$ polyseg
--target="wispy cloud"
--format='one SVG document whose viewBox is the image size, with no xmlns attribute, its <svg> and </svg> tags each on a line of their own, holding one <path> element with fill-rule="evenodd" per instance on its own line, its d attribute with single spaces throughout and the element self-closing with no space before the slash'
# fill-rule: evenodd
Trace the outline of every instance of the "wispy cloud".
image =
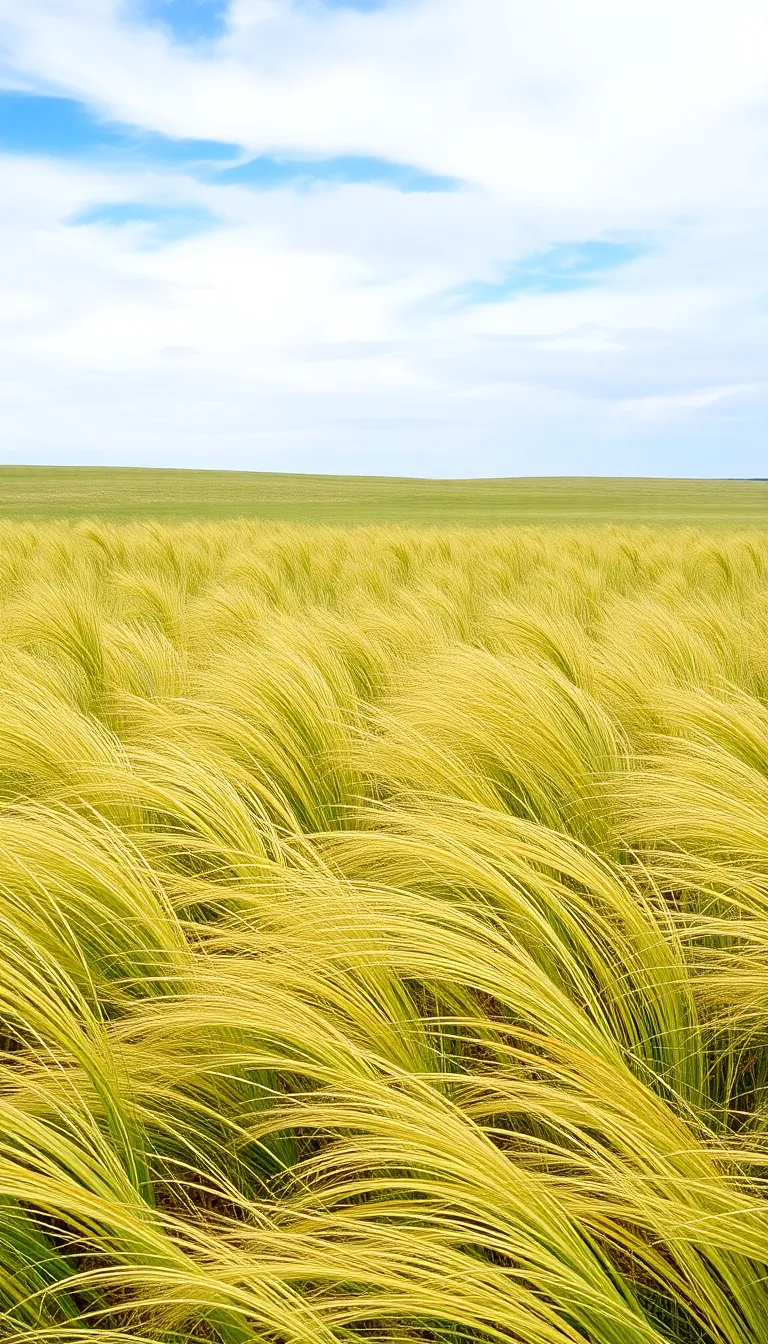
<svg viewBox="0 0 768 1344">
<path fill-rule="evenodd" d="M 354 10 L 365 13 L 370 13 L 385 8 L 388 3 L 392 3 L 392 0 L 305 0 L 306 4 L 310 5 L 314 4 L 315 8 L 323 7 L 329 10 L 341 10 L 345 9 Z"/>
<path fill-rule="evenodd" d="M 212 212 L 202 207 L 184 206 L 172 206 L 147 202 L 108 202 L 87 207 L 71 217 L 70 224 L 77 227 L 102 227 L 132 231 L 139 245 L 153 247 L 184 239 L 217 227 L 222 221 Z"/>
<path fill-rule="evenodd" d="M 500 278 L 496 280 L 474 280 L 450 290 L 444 297 L 448 305 L 469 306 L 502 302 L 520 295 L 565 293 L 586 289 L 598 284 L 613 272 L 646 254 L 649 246 L 643 242 L 617 241 L 593 239 L 585 241 L 559 243 L 542 251 L 529 254 L 501 268 Z"/>
<path fill-rule="evenodd" d="M 734 384 L 730 385 L 695 389 L 690 391 L 671 393 L 667 395 L 652 395 L 622 400 L 617 404 L 616 411 L 619 416 L 640 421 L 664 421 L 681 417 L 704 409 L 735 397 L 744 397 L 760 393 L 764 389 L 762 384 Z"/>
<path fill-rule="evenodd" d="M 289 187 L 302 191 L 314 188 L 354 184 L 374 184 L 404 192 L 444 192 L 460 190 L 462 183 L 457 179 L 428 171 L 406 163 L 399 163 L 373 156 L 341 155 L 328 158 L 302 158 L 261 155 L 243 163 L 219 170 L 214 177 L 210 174 L 208 179 L 221 184 L 240 184 L 259 191 Z"/>
<path fill-rule="evenodd" d="M 405 192 L 441 192 L 459 190 L 461 181 L 406 163 L 400 163 L 370 155 L 340 155 L 329 157 L 265 154 L 250 158 L 241 145 L 220 141 L 171 136 L 99 117 L 88 105 L 75 99 L 0 88 L 0 152 L 94 159 L 127 167 L 139 164 L 184 170 L 218 185 L 242 185 L 259 191 L 290 187 L 303 191 L 313 187 L 372 183 Z"/>
</svg>

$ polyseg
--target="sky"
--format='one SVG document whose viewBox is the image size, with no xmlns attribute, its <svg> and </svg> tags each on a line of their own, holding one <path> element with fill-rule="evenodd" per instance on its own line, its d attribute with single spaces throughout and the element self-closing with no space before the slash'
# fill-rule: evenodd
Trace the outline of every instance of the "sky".
<svg viewBox="0 0 768 1344">
<path fill-rule="evenodd" d="M 768 476 L 768 7 L 761 0 L 343 0 L 0 0 L 0 462 L 184 466 L 448 477 L 542 475 Z"/>
</svg>

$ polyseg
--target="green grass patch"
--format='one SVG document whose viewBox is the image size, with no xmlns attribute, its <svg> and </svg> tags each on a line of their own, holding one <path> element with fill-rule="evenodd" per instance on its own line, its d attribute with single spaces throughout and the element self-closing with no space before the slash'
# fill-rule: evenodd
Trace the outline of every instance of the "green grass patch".
<svg viewBox="0 0 768 1344">
<path fill-rule="evenodd" d="M 405 523 L 484 525 L 573 523 L 674 524 L 733 526 L 765 526 L 768 522 L 768 483 L 763 481 L 596 478 L 512 478 L 473 480 L 442 480 L 138 468 L 72 467 L 0 467 L 0 517 L 23 520 L 95 517 L 117 520 L 152 518 L 171 522 L 241 518 L 328 524 Z"/>
</svg>

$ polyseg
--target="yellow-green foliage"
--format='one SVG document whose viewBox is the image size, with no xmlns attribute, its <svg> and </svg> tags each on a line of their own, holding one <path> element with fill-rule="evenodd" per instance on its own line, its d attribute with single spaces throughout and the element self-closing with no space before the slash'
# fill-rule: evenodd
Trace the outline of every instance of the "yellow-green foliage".
<svg viewBox="0 0 768 1344">
<path fill-rule="evenodd" d="M 232 523 L 179 526 L 3 525 L 0 547 L 0 1336 L 18 1341 L 131 1340 L 290 1344 L 424 1341 L 553 1344 L 756 1344 L 768 1335 L 768 535 L 601 530 L 347 531 Z"/>
</svg>

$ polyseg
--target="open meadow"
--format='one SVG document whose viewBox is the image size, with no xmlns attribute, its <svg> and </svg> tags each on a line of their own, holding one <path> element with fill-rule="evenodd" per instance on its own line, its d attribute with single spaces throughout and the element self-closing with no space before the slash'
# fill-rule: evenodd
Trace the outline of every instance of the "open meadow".
<svg viewBox="0 0 768 1344">
<path fill-rule="evenodd" d="M 0 1337 L 21 1342 L 305 1344 L 755 1344 L 768 1339 L 768 531 L 625 527 L 340 528 L 245 522 L 4 522 L 0 539 Z"/>
<path fill-rule="evenodd" d="M 768 527 L 768 480 L 538 477 L 483 479 L 436 479 L 151 468 L 0 466 L 0 518 L 28 521 L 99 519 L 113 521 L 217 521 L 239 519 L 334 525 L 397 523 L 464 526 L 609 524 L 738 527 Z"/>
</svg>

